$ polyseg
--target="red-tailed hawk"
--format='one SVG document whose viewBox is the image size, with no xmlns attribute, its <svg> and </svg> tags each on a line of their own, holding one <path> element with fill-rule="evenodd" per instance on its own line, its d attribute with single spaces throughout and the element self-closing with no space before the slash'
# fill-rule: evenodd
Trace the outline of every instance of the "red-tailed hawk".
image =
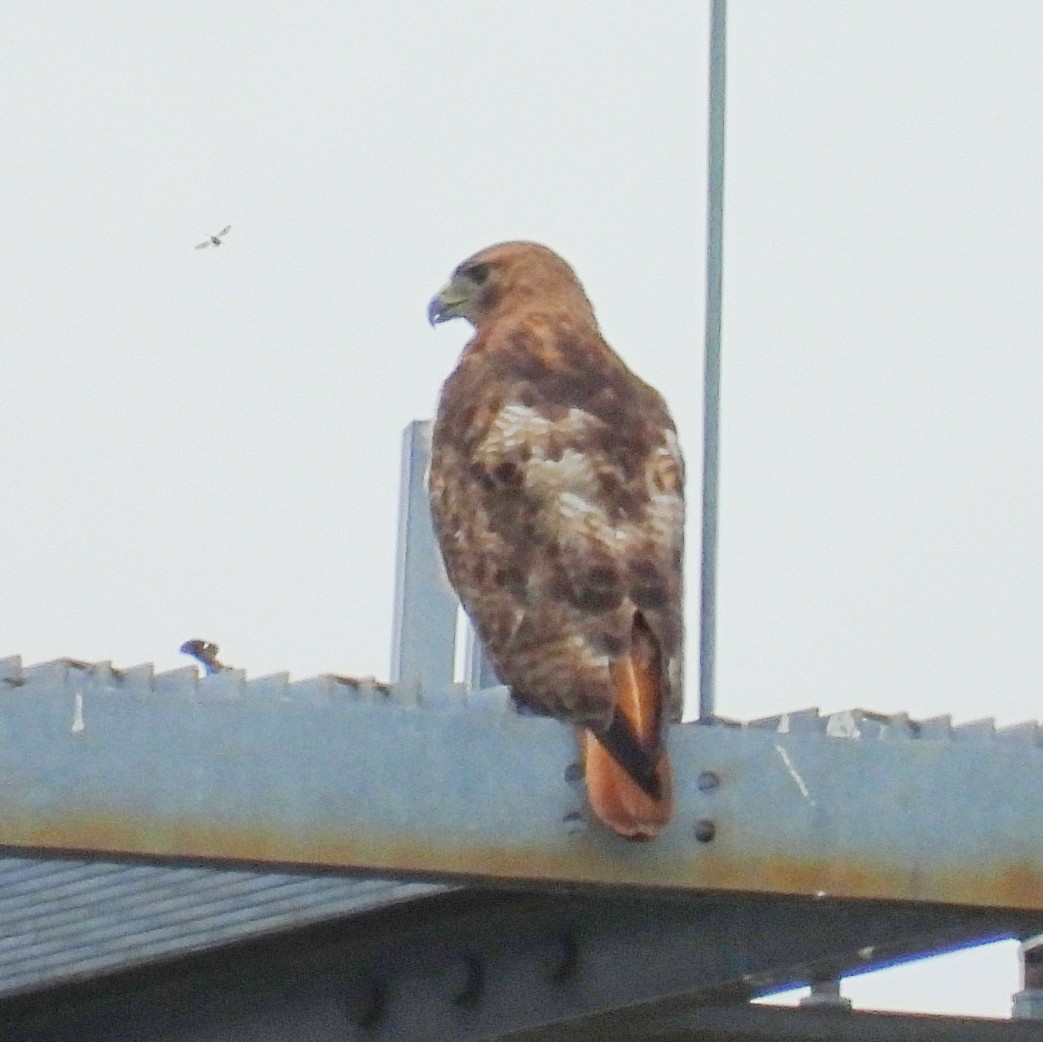
<svg viewBox="0 0 1043 1042">
<path fill-rule="evenodd" d="M 682 641 L 683 464 L 673 424 L 661 395 L 630 371 L 603 339 L 585 292 L 571 268 L 549 248 L 515 241 L 487 248 L 460 264 L 428 309 L 431 323 L 465 317 L 476 329 L 443 388 L 433 432 L 430 492 L 435 527 L 448 575 L 495 669 L 517 702 L 579 726 L 590 806 L 605 824 L 628 838 L 647 839 L 659 834 L 672 814 L 672 782 L 664 741 L 665 724 L 679 717 L 682 703 Z"/>
</svg>

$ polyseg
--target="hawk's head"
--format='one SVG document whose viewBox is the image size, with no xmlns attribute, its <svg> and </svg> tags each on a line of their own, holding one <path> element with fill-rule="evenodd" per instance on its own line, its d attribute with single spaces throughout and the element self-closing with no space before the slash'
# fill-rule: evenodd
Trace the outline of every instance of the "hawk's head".
<svg viewBox="0 0 1043 1042">
<path fill-rule="evenodd" d="M 593 311 L 581 284 L 571 268 L 562 258 L 546 247 L 531 242 L 507 242 L 483 249 L 458 265 L 449 281 L 428 305 L 428 317 L 432 325 L 458 317 L 466 318 L 477 329 L 500 316 L 525 310 L 546 312 L 559 311 L 574 317 L 582 315 L 594 324 Z"/>
</svg>

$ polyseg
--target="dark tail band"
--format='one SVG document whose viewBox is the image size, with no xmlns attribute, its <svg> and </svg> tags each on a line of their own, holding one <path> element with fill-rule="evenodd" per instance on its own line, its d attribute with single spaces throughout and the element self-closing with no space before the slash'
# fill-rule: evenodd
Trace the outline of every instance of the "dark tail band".
<svg viewBox="0 0 1043 1042">
<path fill-rule="evenodd" d="M 663 794 L 660 780 L 655 769 L 657 753 L 650 754 L 641 744 L 623 713 L 617 709 L 607 729 L 599 732 L 593 732 L 599 742 L 609 754 L 647 795 L 654 800 L 660 800 Z"/>
</svg>

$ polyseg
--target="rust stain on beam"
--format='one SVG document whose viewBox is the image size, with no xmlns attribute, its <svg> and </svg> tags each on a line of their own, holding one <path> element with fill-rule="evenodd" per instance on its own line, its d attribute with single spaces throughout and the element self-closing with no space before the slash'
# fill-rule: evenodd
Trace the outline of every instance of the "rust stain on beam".
<svg viewBox="0 0 1043 1042">
<path fill-rule="evenodd" d="M 353 833 L 312 835 L 306 840 L 261 827 L 237 828 L 194 821 L 113 821 L 97 815 L 68 821 L 18 822 L 5 816 L 0 827 L 3 844 L 36 850 L 142 857 L 165 862 L 224 861 L 237 865 L 315 868 L 427 878 L 604 884 L 623 887 L 792 894 L 823 898 L 887 899 L 946 903 L 1012 910 L 1043 911 L 1043 864 L 1011 863 L 980 872 L 935 870 L 926 865 L 915 872 L 881 863 L 746 857 L 740 858 L 709 854 L 692 859 L 654 858 L 622 864 L 604 854 L 604 843 L 584 841 L 514 848 L 461 843 L 458 837 L 449 836 L 444 843 L 411 843 L 400 837 Z"/>
</svg>

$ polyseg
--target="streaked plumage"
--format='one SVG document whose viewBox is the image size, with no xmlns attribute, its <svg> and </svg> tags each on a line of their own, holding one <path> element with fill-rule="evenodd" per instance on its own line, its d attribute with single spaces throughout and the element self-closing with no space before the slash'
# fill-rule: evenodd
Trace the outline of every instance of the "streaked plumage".
<svg viewBox="0 0 1043 1042">
<path fill-rule="evenodd" d="M 506 243 L 484 250 L 462 263 L 428 309 L 432 322 L 465 316 L 476 330 L 443 388 L 433 434 L 430 488 L 433 517 L 447 572 L 499 676 L 511 686 L 514 700 L 583 728 L 588 793 L 595 813 L 616 831 L 633 838 L 650 838 L 663 828 L 671 812 L 669 765 L 662 745 L 665 723 L 680 716 L 682 696 L 682 612 L 683 464 L 673 424 L 661 396 L 631 372 L 601 337 L 590 303 L 570 267 L 549 249 L 530 243 Z"/>
</svg>

